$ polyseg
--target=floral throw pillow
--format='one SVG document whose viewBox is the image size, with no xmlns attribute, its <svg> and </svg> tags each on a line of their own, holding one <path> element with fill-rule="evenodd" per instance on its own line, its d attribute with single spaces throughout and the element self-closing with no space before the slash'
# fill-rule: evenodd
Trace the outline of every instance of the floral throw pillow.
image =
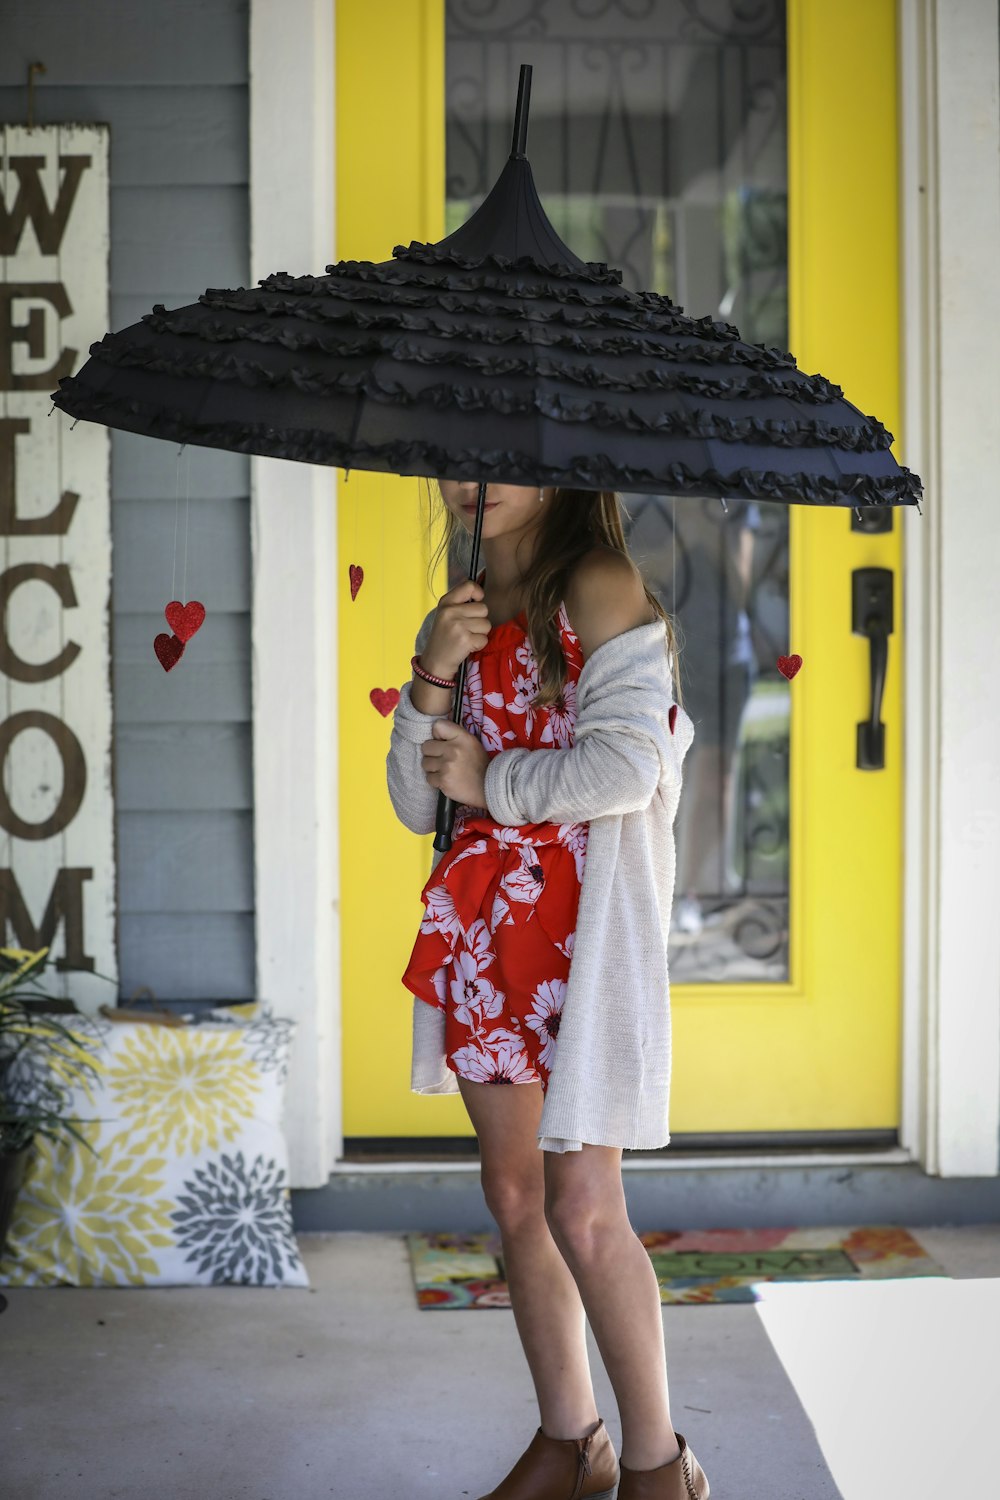
<svg viewBox="0 0 1000 1500">
<path fill-rule="evenodd" d="M 17 1105 L 60 1097 L 62 1117 L 69 1117 L 93 1150 L 63 1131 L 56 1142 L 36 1134 L 0 1263 L 0 1284 L 146 1286 L 235 1284 L 309 1286 L 293 1232 L 282 1108 L 294 1022 L 252 1006 L 223 1011 L 195 1024 L 174 1026 L 62 1014 L 58 1019 L 83 1040 L 91 1068 L 70 1077 L 58 1062 L 29 1045 L 4 1072 L 4 1091 Z M 64 1041 L 68 1057 L 80 1055 Z"/>
</svg>

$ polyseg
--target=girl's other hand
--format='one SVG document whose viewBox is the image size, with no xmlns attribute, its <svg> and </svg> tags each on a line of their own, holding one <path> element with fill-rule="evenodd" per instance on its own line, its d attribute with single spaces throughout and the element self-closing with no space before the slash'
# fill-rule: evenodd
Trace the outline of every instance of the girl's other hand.
<svg viewBox="0 0 1000 1500">
<path fill-rule="evenodd" d="M 438 718 L 432 726 L 432 738 L 422 744 L 422 767 L 428 784 L 445 793 L 451 801 L 486 810 L 484 775 L 490 758 L 480 740 L 450 719 Z"/>
</svg>

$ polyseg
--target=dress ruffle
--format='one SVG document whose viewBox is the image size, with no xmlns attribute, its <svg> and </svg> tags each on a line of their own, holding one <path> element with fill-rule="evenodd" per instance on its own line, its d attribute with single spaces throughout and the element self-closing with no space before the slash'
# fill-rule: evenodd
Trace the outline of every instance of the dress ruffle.
<svg viewBox="0 0 1000 1500">
<path fill-rule="evenodd" d="M 546 896 L 550 885 L 550 868 L 565 863 L 567 870 L 573 870 L 573 855 L 560 839 L 557 825 L 536 825 L 530 832 L 523 831 L 521 844 L 501 846 L 484 818 L 466 818 L 464 834 L 455 836 L 452 846 L 426 881 L 423 895 L 429 888 L 448 887 L 462 928 L 463 937 L 467 937 L 473 923 L 492 907 L 491 889 L 498 886 L 511 865 L 520 859 L 520 848 L 531 845 L 531 858 L 542 872 L 544 894 L 533 906 L 531 916 L 554 946 L 565 938 L 561 902 L 559 919 L 550 918 Z M 442 939 L 426 957 L 425 972 L 430 972 L 447 956 L 453 956 L 461 947 L 457 934 L 433 934 Z M 421 932 L 421 947 L 430 934 Z M 484 849 L 492 840 L 492 848 Z"/>
</svg>

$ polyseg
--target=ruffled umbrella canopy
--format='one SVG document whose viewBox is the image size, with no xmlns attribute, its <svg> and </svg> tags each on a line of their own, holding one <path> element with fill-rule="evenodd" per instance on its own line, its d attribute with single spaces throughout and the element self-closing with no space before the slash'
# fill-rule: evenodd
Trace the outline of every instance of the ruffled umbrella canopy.
<svg viewBox="0 0 1000 1500">
<path fill-rule="evenodd" d="M 540 203 L 525 150 L 532 67 L 521 65 L 511 153 L 489 195 L 462 227 L 436 243 L 397 244 L 389 261 L 338 261 L 322 276 L 273 273 L 252 289 L 209 289 L 193 304 L 171 310 L 158 303 L 141 321 L 91 344 L 89 360 L 51 395 L 56 407 L 75 417 L 162 439 L 340 467 L 479 482 L 470 576 L 476 577 L 487 482 L 616 490 L 850 507 L 918 504 L 922 482 L 891 455 L 892 434 L 820 374 L 803 374 L 788 351 L 746 342 L 729 323 L 688 316 L 666 296 L 624 288 L 620 269 L 578 258 L 555 232 Z M 436 848 L 448 848 L 454 805 L 441 793 Z M 460 723 L 465 664 L 456 682 L 454 719 Z"/>
<path fill-rule="evenodd" d="M 578 258 L 556 234 L 539 201 L 525 149 L 530 66 L 523 65 L 511 154 L 489 195 L 462 228 L 434 244 L 396 245 L 390 261 L 337 261 L 321 276 L 273 273 L 252 289 L 209 289 L 193 304 L 168 311 L 159 303 L 140 322 L 90 345 L 90 358 L 76 374 L 61 378 L 52 399 L 64 413 L 151 436 L 308 462 L 410 475 L 848 506 L 917 503 L 919 478 L 895 462 L 885 426 L 847 401 L 838 385 L 798 370 L 791 353 L 743 341 L 731 323 L 687 316 L 665 295 L 625 289 L 620 270 Z"/>
</svg>

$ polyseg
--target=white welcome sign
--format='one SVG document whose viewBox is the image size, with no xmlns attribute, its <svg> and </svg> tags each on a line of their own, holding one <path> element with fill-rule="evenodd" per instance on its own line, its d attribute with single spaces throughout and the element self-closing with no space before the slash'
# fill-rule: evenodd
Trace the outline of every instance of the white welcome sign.
<svg viewBox="0 0 1000 1500">
<path fill-rule="evenodd" d="M 110 433 L 100 424 L 72 421 L 51 404 L 60 377 L 77 371 L 109 326 L 109 131 L 107 125 L 0 126 L 0 685 L 0 945 L 35 949 L 49 945 L 53 956 L 89 973 L 46 974 L 45 988 L 70 997 L 87 1012 L 117 1000 L 114 810 L 112 788 Z"/>
</svg>

